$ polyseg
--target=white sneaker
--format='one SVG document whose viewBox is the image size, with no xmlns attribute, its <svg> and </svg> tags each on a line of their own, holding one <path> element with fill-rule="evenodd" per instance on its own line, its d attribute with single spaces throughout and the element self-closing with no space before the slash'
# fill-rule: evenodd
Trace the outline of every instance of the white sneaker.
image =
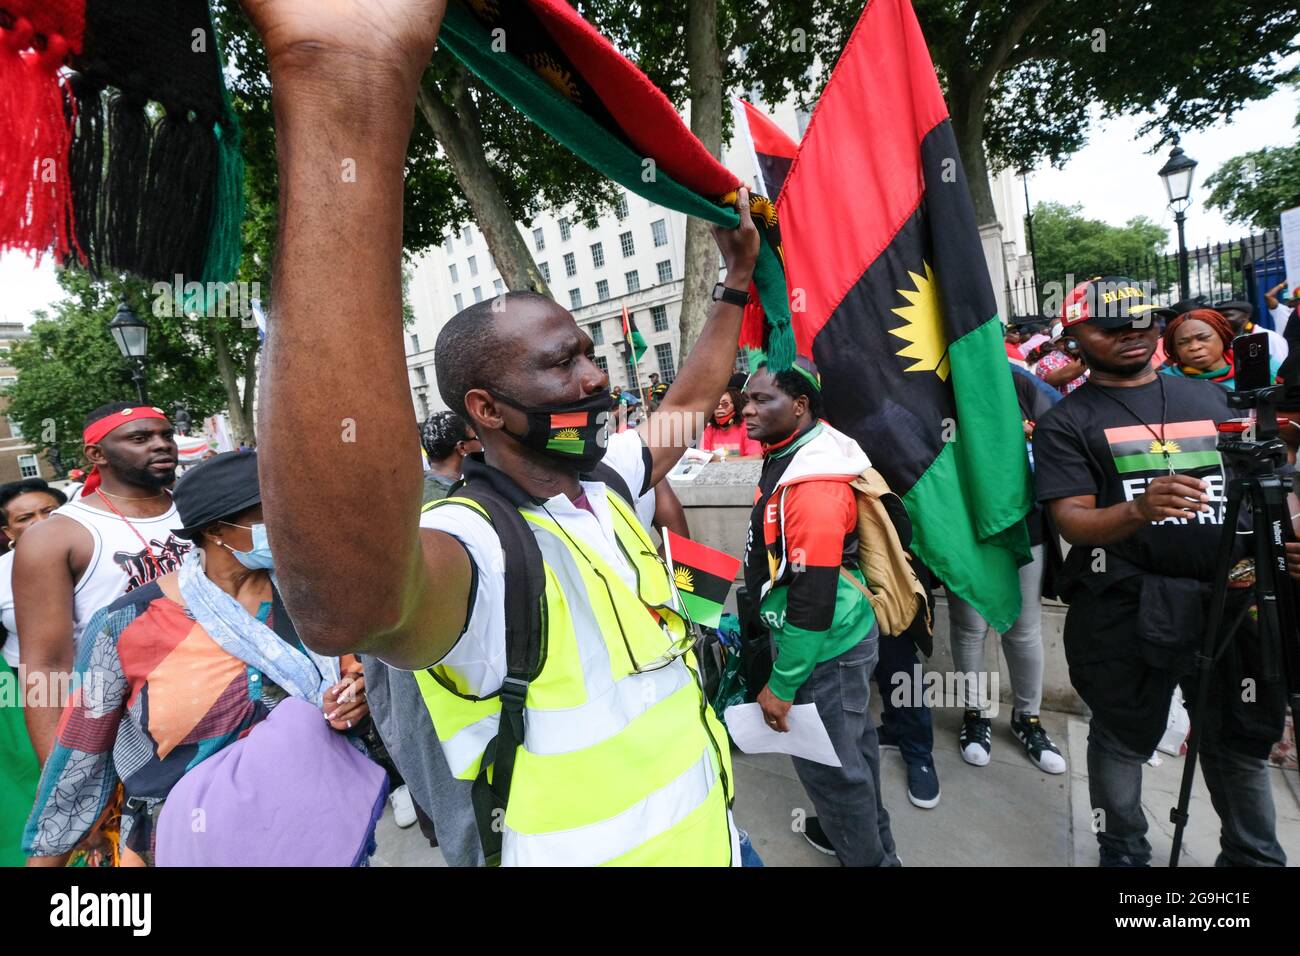
<svg viewBox="0 0 1300 956">
<path fill-rule="evenodd" d="M 982 767 L 988 765 L 991 755 L 991 721 L 987 718 L 982 717 L 978 711 L 966 710 L 963 716 L 963 724 L 959 734 L 959 746 L 963 759 L 969 764 Z"/>
<path fill-rule="evenodd" d="M 393 809 L 395 822 L 401 828 L 409 828 L 417 822 L 417 818 L 413 801 L 408 788 L 405 784 L 392 791 L 390 795 L 390 801 Z"/>
</svg>

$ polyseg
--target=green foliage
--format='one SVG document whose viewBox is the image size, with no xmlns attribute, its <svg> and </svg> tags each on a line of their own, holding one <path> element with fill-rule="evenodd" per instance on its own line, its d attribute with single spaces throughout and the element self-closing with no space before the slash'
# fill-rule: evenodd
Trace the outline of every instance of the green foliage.
<svg viewBox="0 0 1300 956">
<path fill-rule="evenodd" d="M 55 305 L 52 317 L 41 312 L 31 327 L 31 337 L 14 344 L 8 361 L 18 370 L 18 381 L 7 390 L 11 402 L 7 415 L 18 422 L 25 437 L 42 448 L 57 445 L 66 467 L 75 467 L 81 460 L 81 438 L 84 415 L 104 403 L 136 399 L 129 363 L 122 358 L 108 327 L 123 296 L 149 325 L 148 358 L 145 370 L 149 401 L 170 413 L 173 402 L 184 399 L 195 422 L 224 408 L 226 401 L 201 323 L 215 320 L 166 319 L 153 316 L 150 287 L 138 279 L 95 281 L 81 270 L 62 270 L 57 280 L 68 295 Z M 238 320 L 224 320 L 237 328 Z"/>
<path fill-rule="evenodd" d="M 1206 179 L 1205 184 L 1211 191 L 1206 203 L 1211 207 L 1222 210 L 1227 220 L 1263 230 L 1279 228 L 1280 212 L 1300 205 L 1300 144 L 1265 148 L 1233 157 L 1228 160 Z"/>
<path fill-rule="evenodd" d="M 1163 249 L 1168 238 L 1168 230 L 1144 217 L 1134 217 L 1125 226 L 1119 227 L 1084 217 L 1081 204 L 1037 203 L 1034 210 L 1033 221 L 1036 250 L 1036 274 L 1040 289 L 1054 282 L 1066 291 L 1078 282 L 1096 275 L 1111 274 L 1128 274 L 1139 281 L 1154 279 L 1153 275 L 1132 275 L 1134 261 L 1150 260 Z"/>
</svg>

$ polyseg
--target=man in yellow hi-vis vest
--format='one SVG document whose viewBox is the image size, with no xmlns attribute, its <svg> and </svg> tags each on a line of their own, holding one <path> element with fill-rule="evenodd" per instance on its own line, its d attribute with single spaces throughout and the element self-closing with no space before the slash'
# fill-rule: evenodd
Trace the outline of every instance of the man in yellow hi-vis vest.
<svg viewBox="0 0 1300 956">
<path fill-rule="evenodd" d="M 454 499 L 428 511 L 417 530 L 421 482 L 403 343 L 400 275 L 403 169 L 420 77 L 432 51 L 444 0 L 244 0 L 267 45 L 275 107 L 283 204 L 276 293 L 259 424 L 266 519 L 282 592 L 306 643 L 322 654 L 361 650 L 416 672 L 452 772 L 465 779 L 477 775 L 500 723 L 505 665 L 505 555 L 486 513 Z M 738 861 L 727 738 L 707 705 L 689 654 L 689 635 L 666 573 L 630 503 L 598 481 L 580 479 L 602 459 L 635 500 L 666 475 L 699 431 L 730 377 L 746 298 L 760 242 L 741 189 L 739 229 L 714 231 L 727 269 L 707 321 L 660 409 L 640 431 L 607 437 L 610 382 L 595 362 L 592 340 L 565 309 L 534 293 L 511 293 L 477 304 L 449 321 L 435 349 L 439 391 L 475 430 L 484 448 L 483 473 L 503 478 L 521 495 L 519 509 L 542 554 L 544 666 L 526 688 L 523 744 L 513 751 L 513 782 L 501 825 L 503 864 L 727 864 Z"/>
</svg>

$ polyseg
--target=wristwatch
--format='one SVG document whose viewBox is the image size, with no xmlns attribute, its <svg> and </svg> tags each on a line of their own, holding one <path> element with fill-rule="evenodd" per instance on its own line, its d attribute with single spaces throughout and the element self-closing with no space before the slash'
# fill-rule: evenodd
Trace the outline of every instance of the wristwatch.
<svg viewBox="0 0 1300 956">
<path fill-rule="evenodd" d="M 749 299 L 749 295 L 747 291 L 729 288 L 719 281 L 713 289 L 712 297 L 713 301 L 721 301 L 742 307 L 747 306 Z"/>
</svg>

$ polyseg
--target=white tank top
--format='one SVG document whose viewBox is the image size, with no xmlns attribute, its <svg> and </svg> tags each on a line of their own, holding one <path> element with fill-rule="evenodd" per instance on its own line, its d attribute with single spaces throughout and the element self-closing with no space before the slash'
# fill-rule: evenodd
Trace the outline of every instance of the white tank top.
<svg viewBox="0 0 1300 956">
<path fill-rule="evenodd" d="M 151 518 L 132 518 L 128 521 L 112 513 L 81 504 L 79 494 L 54 513 L 76 521 L 90 532 L 94 545 L 90 562 L 74 590 L 74 647 L 78 643 L 83 630 L 96 611 L 110 604 L 122 595 L 154 580 L 161 575 L 177 569 L 183 555 L 192 548 L 191 542 L 175 536 L 171 530 L 181 525 L 174 503 L 164 514 Z M 155 560 L 151 560 L 141 539 L 147 542 Z"/>
</svg>

